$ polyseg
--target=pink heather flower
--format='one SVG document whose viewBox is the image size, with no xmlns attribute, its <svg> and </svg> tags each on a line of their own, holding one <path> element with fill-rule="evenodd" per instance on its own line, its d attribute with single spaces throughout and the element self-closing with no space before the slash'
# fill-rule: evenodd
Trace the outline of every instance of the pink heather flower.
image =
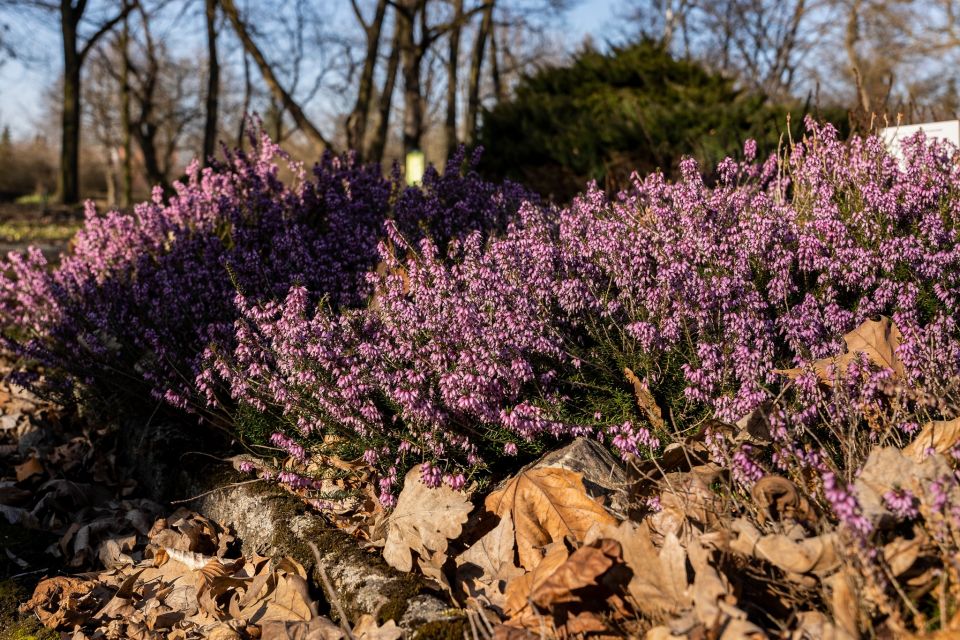
<svg viewBox="0 0 960 640">
<path fill-rule="evenodd" d="M 873 529 L 872 525 L 863 515 L 859 503 L 853 493 L 846 487 L 841 484 L 834 473 L 829 471 L 822 474 L 824 494 L 836 517 L 853 531 L 863 538 L 869 536 Z"/>
<path fill-rule="evenodd" d="M 751 454 L 754 448 L 748 444 L 743 444 L 737 450 L 732 457 L 731 461 L 732 469 L 732 473 L 735 480 L 746 487 L 750 487 L 766 474 L 763 468 L 752 459 Z"/>
<path fill-rule="evenodd" d="M 238 468 L 240 472 L 245 473 L 251 473 L 256 471 L 256 467 L 253 463 L 249 461 L 243 460 L 238 463 Z"/>
<path fill-rule="evenodd" d="M 504 445 L 503 450 L 505 455 L 509 456 L 513 456 L 517 455 L 518 449 L 515 443 L 509 442 Z"/>
<path fill-rule="evenodd" d="M 886 506 L 898 519 L 905 520 L 911 520 L 919 516 L 918 501 L 910 491 L 902 489 L 892 489 L 883 494 L 883 499 Z"/>
<path fill-rule="evenodd" d="M 421 468 L 421 479 L 426 486 L 432 488 L 438 487 L 441 483 L 442 477 L 442 472 L 439 467 L 434 466 L 429 462 L 424 462 Z"/>
</svg>

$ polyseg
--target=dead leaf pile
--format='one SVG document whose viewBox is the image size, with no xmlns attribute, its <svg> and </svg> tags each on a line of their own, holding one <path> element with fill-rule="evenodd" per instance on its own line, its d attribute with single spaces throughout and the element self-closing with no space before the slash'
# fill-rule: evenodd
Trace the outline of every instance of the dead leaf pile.
<svg viewBox="0 0 960 640">
<path fill-rule="evenodd" d="M 42 581 L 22 610 L 35 613 L 46 627 L 71 632 L 74 639 L 112 637 L 175 640 L 202 638 L 238 639 L 247 638 L 317 638 L 334 640 L 348 637 L 346 631 L 318 613 L 304 567 L 291 558 L 274 559 L 257 555 L 229 557 L 234 537 L 211 520 L 182 509 L 168 518 L 160 519 L 151 527 L 147 543 L 118 558 L 111 569 L 79 577 L 55 577 Z M 400 638 L 396 625 L 380 627 L 369 619 L 352 631 L 355 638 Z M 130 562 L 132 555 L 144 560 Z"/>
</svg>

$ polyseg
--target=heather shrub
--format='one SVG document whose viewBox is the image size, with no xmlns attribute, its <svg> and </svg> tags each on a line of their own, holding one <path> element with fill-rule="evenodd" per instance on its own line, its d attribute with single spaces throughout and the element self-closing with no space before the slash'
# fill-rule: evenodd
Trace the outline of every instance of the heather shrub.
<svg viewBox="0 0 960 640">
<path fill-rule="evenodd" d="M 330 307 L 311 308 L 306 290 L 296 289 L 285 302 L 256 306 L 244 301 L 236 354 L 221 354 L 206 376 L 227 378 L 235 401 L 275 413 L 278 428 L 294 438 L 330 432 L 363 448 L 368 461 L 379 468 L 385 501 L 405 467 L 427 460 L 428 481 L 461 486 L 469 473 L 544 439 L 588 435 L 603 438 L 626 456 L 646 455 L 665 441 L 696 430 L 712 416 L 732 424 L 789 388 L 779 371 L 843 351 L 843 336 L 868 318 L 889 314 L 902 333 L 897 350 L 908 381 L 919 383 L 957 373 L 960 355 L 955 315 L 958 282 L 956 166 L 952 150 L 914 139 L 902 167 L 874 137 L 842 142 L 832 127 L 809 124 L 807 137 L 783 157 L 756 163 L 754 144 L 747 143 L 743 162 L 723 161 L 716 185 L 706 185 L 694 161 L 685 161 L 676 183 L 654 173 L 612 199 L 593 188 L 560 212 L 529 204 L 520 222 L 486 243 L 476 234 L 444 251 L 428 240 L 417 248 L 398 230 L 381 252 L 388 268 L 371 277 L 373 304 L 338 316 Z M 790 407 L 813 407 L 824 400 L 797 395 Z M 637 393 L 657 404 L 657 413 L 636 405 Z"/>
<path fill-rule="evenodd" d="M 254 302 L 283 297 L 294 285 L 306 288 L 313 298 L 339 309 L 361 304 L 371 293 L 364 274 L 378 263 L 377 245 L 385 220 L 398 216 L 413 233 L 429 233 L 441 247 L 467 222 L 485 232 L 507 220 L 518 207 L 522 191 L 511 184 L 504 188 L 482 183 L 474 173 L 462 171 L 463 155 L 457 156 L 446 174 L 428 173 L 424 188 L 401 188 L 397 180 L 382 177 L 379 167 L 358 165 L 349 157 L 325 156 L 310 172 L 290 160 L 265 136 L 251 138 L 250 152 L 227 152 L 223 162 L 205 170 L 194 164 L 167 203 L 156 190 L 152 201 L 138 205 L 132 213 L 112 212 L 101 215 L 88 205 L 85 223 L 58 266 L 49 266 L 39 252 L 10 256 L 0 279 L 0 304 L 7 347 L 46 368 L 41 388 L 65 398 L 74 393 L 103 398 L 122 391 L 139 398 L 149 395 L 182 409 L 205 406 L 195 385 L 207 349 L 233 349 L 237 293 Z M 417 227 L 417 207 L 425 212 L 426 225 Z M 280 178 L 282 168 L 294 176 L 288 184 Z"/>
</svg>

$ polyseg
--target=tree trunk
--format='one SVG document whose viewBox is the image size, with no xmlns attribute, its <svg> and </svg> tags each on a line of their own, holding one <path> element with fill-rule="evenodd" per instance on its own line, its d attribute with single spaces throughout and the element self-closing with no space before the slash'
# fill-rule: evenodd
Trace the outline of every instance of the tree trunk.
<svg viewBox="0 0 960 640">
<path fill-rule="evenodd" d="M 79 152 L 81 112 L 80 108 L 81 70 L 82 58 L 77 48 L 77 27 L 83 8 L 83 4 L 75 9 L 70 0 L 61 0 L 61 27 L 63 43 L 64 64 L 60 171 L 58 189 L 61 202 L 65 204 L 73 204 L 79 201 Z"/>
<path fill-rule="evenodd" d="M 861 61 L 856 50 L 856 45 L 859 39 L 859 22 L 862 0 L 854 0 L 849 9 L 845 33 L 845 48 L 850 68 L 855 84 L 859 106 L 864 118 L 869 117 L 871 110 L 871 102 L 869 94 L 864 84 Z"/>
<path fill-rule="evenodd" d="M 395 91 L 396 79 L 398 74 L 400 55 L 400 27 L 399 16 L 385 75 L 383 88 L 380 95 L 378 109 L 378 124 L 373 138 L 365 156 L 367 160 L 380 163 L 383 159 L 389 128 L 390 115 L 392 106 L 392 98 Z"/>
<path fill-rule="evenodd" d="M 203 162 L 206 166 L 214 155 L 217 135 L 219 84 L 219 64 L 217 50 L 216 16 L 217 0 L 205 0 L 206 25 L 208 56 L 208 71 L 206 101 L 205 107 L 206 111 L 203 146 Z"/>
<path fill-rule="evenodd" d="M 249 113 L 252 96 L 252 84 L 250 74 L 250 68 L 248 54 L 244 50 L 243 55 L 244 89 L 244 93 L 241 116 L 238 128 L 237 139 L 237 149 L 244 149 L 245 129 Z"/>
<path fill-rule="evenodd" d="M 493 25 L 490 32 L 490 53 L 491 75 L 495 99 L 499 103 L 506 99 L 506 93 L 502 81 L 500 69 L 500 61 L 498 49 L 498 41 L 496 29 L 496 25 Z"/>
<path fill-rule="evenodd" d="M 476 35 L 470 63 L 467 106 L 465 117 L 465 137 L 468 144 L 476 142 L 478 123 L 478 115 L 480 104 L 480 86 L 482 75 L 482 67 L 487 40 L 489 39 L 492 28 L 495 0 L 487 0 L 483 10 L 482 19 Z"/>
<path fill-rule="evenodd" d="M 250 36 L 240 16 L 233 0 L 220 0 L 220 5 L 230 20 L 245 49 L 256 63 L 269 89 L 285 110 L 289 111 L 298 127 L 316 144 L 324 149 L 333 147 L 307 117 L 301 108 L 292 97 L 282 86 L 260 50 Z"/>
<path fill-rule="evenodd" d="M 347 121 L 347 140 L 348 148 L 354 150 L 362 159 L 363 155 L 373 87 L 374 74 L 376 66 L 383 23 L 386 15 L 388 0 L 378 0 L 374 17 L 369 25 L 363 24 L 367 39 L 366 55 L 360 79 L 356 103 Z M 362 20 L 362 16 L 358 13 L 358 19 Z"/>
<path fill-rule="evenodd" d="M 132 133 L 131 110 L 130 66 L 129 53 L 129 25 L 128 20 L 125 16 L 121 38 L 121 133 L 123 158 L 122 159 L 122 186 L 120 199 L 122 207 L 129 207 L 132 202 L 132 184 L 133 180 L 132 161 Z"/>
<path fill-rule="evenodd" d="M 398 24 L 400 35 L 401 60 L 404 82 L 404 106 L 403 151 L 404 155 L 421 148 L 424 125 L 424 106 L 421 88 L 421 65 L 423 53 L 415 40 L 414 21 L 425 9 L 424 2 L 420 0 L 406 0 L 398 12 Z"/>
<path fill-rule="evenodd" d="M 446 109 L 445 126 L 445 133 L 448 157 L 454 153 L 458 145 L 457 122 L 457 101 L 459 54 L 459 47 L 462 28 L 463 8 L 463 0 L 454 0 L 454 26 L 450 33 L 447 69 Z"/>
</svg>

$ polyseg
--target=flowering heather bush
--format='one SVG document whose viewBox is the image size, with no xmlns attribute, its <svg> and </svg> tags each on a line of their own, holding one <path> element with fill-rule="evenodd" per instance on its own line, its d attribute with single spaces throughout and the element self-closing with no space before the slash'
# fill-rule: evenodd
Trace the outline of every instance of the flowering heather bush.
<svg viewBox="0 0 960 640">
<path fill-rule="evenodd" d="M 150 393 L 184 409 L 199 395 L 194 383 L 206 348 L 233 349 L 237 291 L 253 302 L 281 297 L 296 284 L 338 308 L 361 304 L 369 293 L 364 274 L 375 266 L 384 221 L 396 215 L 414 234 L 419 206 L 426 220 L 422 233 L 430 233 L 442 247 L 460 225 L 488 231 L 513 215 L 524 192 L 518 187 L 486 185 L 474 173 L 461 174 L 462 155 L 455 157 L 447 173 L 429 172 L 423 189 L 400 188 L 396 180 L 385 179 L 377 166 L 359 166 L 349 158 L 326 155 L 309 175 L 265 136 L 252 139 L 251 151 L 228 153 L 222 165 L 202 170 L 195 163 L 166 204 L 157 190 L 152 201 L 138 205 L 132 213 L 114 212 L 101 216 L 88 204 L 85 224 L 59 266 L 51 268 L 38 251 L 10 256 L 0 279 L 0 306 L 8 347 L 48 368 L 46 390 L 63 394 L 77 388 L 102 395 L 121 390 Z M 294 175 L 290 185 L 281 180 L 281 167 Z"/>
<path fill-rule="evenodd" d="M 842 335 L 876 314 L 890 314 L 903 334 L 897 350 L 910 380 L 958 372 L 960 350 L 955 315 L 960 275 L 958 169 L 949 150 L 914 139 L 902 167 L 876 137 L 841 142 L 832 128 L 809 125 L 809 136 L 785 157 L 754 163 L 754 146 L 747 142 L 743 165 L 728 159 L 718 167 L 719 184 L 706 186 L 692 161 L 682 164 L 682 179 L 672 184 L 653 174 L 611 201 L 593 189 L 559 213 L 527 206 L 522 221 L 485 245 L 476 234 L 452 246 L 448 255 L 429 241 L 414 252 L 401 231 L 381 251 L 388 268 L 370 280 L 377 293 L 370 307 L 341 315 L 322 305 L 314 311 L 306 289 L 296 289 L 282 302 L 259 305 L 244 297 L 236 354 L 218 359 L 200 380 L 206 385 L 222 376 L 231 384 L 233 399 L 261 410 L 274 409 L 301 435 L 332 431 L 359 444 L 381 472 L 383 497 L 388 502 L 399 472 L 416 461 L 429 461 L 430 480 L 460 486 L 466 473 L 539 438 L 590 434 L 605 438 L 624 454 L 641 454 L 708 415 L 733 422 L 777 395 L 786 379 L 775 369 L 802 366 L 842 350 Z M 633 388 L 623 375 L 628 367 L 665 411 L 666 421 L 659 425 L 633 407 Z M 764 471 L 748 451 L 733 452 L 745 483 Z M 808 374 L 797 386 L 812 392 L 816 385 Z M 810 408 L 823 399 L 798 397 Z"/>
</svg>

